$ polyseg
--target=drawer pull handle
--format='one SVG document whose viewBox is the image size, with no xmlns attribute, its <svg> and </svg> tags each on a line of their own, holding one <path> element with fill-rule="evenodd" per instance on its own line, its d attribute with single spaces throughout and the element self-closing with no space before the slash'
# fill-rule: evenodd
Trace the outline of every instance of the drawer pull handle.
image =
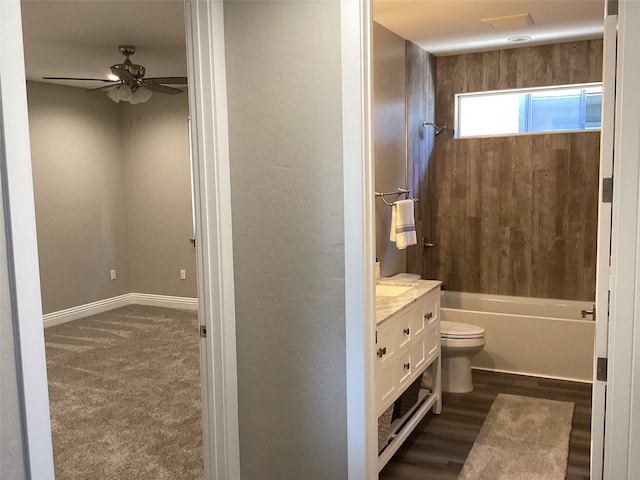
<svg viewBox="0 0 640 480">
<path fill-rule="evenodd" d="M 383 357 L 386 353 L 386 347 L 382 347 L 384 348 L 379 348 L 377 352 L 377 356 L 380 358 Z"/>
<path fill-rule="evenodd" d="M 410 369 L 410 363 L 405 363 L 404 366 L 405 369 L 408 370 Z"/>
<path fill-rule="evenodd" d="M 410 333 L 410 329 L 408 328 L 406 328 L 402 331 L 404 331 L 404 334 L 409 335 Z"/>
<path fill-rule="evenodd" d="M 433 318 L 433 313 L 431 312 L 429 312 L 424 315 L 424 316 L 426 320 L 429 320 Z"/>
</svg>

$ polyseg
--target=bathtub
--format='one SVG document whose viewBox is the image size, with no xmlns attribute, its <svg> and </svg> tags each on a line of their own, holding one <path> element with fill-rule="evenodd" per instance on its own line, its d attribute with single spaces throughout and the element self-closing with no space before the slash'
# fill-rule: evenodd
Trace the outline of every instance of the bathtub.
<svg viewBox="0 0 640 480">
<path fill-rule="evenodd" d="M 441 320 L 468 323 L 483 327 L 486 332 L 486 345 L 482 352 L 472 359 L 472 368 L 591 383 L 593 375 L 593 363 L 595 324 L 590 315 L 581 319 L 581 310 L 592 310 L 593 303 L 588 302 L 570 301 L 443 291 L 441 301 Z"/>
</svg>

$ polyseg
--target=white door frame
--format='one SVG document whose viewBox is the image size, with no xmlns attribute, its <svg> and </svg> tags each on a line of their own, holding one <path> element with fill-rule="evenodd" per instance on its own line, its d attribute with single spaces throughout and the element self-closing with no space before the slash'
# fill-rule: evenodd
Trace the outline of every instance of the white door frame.
<svg viewBox="0 0 640 480">
<path fill-rule="evenodd" d="M 236 480 L 240 477 L 235 310 L 230 180 L 223 2 L 212 1 L 185 0 L 185 7 L 190 113 L 191 122 L 196 216 L 198 226 L 196 234 L 199 311 L 200 324 L 206 328 L 206 336 L 201 339 L 201 361 L 203 428 L 203 452 L 206 480 Z"/>
<path fill-rule="evenodd" d="M 348 479 L 353 480 L 366 480 L 377 479 L 377 423 L 374 401 L 375 289 L 374 285 L 375 223 L 373 206 L 374 194 L 374 171 L 372 153 L 371 111 L 372 77 L 371 69 L 372 33 L 371 0 L 341 0 L 341 37 L 343 136 L 344 204 L 345 267 L 345 306 L 347 415 Z"/>
<path fill-rule="evenodd" d="M 616 90 L 616 107 L 613 185 L 613 206 L 611 270 L 611 297 L 608 358 L 609 367 L 606 403 L 606 426 L 604 468 L 604 479 L 623 479 L 640 478 L 640 383 L 640 267 L 640 88 L 640 64 L 636 58 L 640 48 L 640 36 L 637 31 L 640 20 L 640 2 L 632 0 L 623 0 L 619 2 L 618 23 L 618 52 Z"/>
<path fill-rule="evenodd" d="M 16 366 L 22 412 L 23 445 L 27 478 L 42 480 L 54 479 L 54 475 L 49 410 L 39 273 L 30 149 L 21 16 L 19 0 L 1 0 L 0 5 L 0 122 L 5 145 L 6 179 L 8 201 L 5 205 L 9 271 L 9 281 L 12 286 L 12 313 L 17 334 L 16 351 Z"/>
<path fill-rule="evenodd" d="M 600 146 L 599 196 L 596 269 L 595 322 L 595 339 L 592 394 L 590 469 L 590 480 L 601 480 L 603 471 L 604 449 L 606 379 L 598 381 L 598 358 L 607 358 L 608 338 L 611 238 L 612 202 L 604 202 L 604 179 L 611 179 L 613 175 L 613 167 L 615 104 L 617 27 L 617 15 L 611 15 L 608 10 L 605 15 L 603 50 L 603 77 L 602 122 Z"/>
</svg>

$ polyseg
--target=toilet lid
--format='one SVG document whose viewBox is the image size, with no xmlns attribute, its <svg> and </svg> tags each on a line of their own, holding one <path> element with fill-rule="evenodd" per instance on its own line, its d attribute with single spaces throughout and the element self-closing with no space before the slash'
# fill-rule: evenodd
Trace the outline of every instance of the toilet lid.
<svg viewBox="0 0 640 480">
<path fill-rule="evenodd" d="M 483 337 L 485 333 L 485 330 L 479 326 L 463 323 L 444 321 L 440 321 L 441 333 L 441 337 L 448 338 L 474 338 Z"/>
</svg>

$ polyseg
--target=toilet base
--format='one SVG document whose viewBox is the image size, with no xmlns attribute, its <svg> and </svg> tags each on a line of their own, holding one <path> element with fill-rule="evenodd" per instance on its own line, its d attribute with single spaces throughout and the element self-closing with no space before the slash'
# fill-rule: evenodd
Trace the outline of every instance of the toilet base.
<svg viewBox="0 0 640 480">
<path fill-rule="evenodd" d="M 473 391 L 473 386 L 472 379 L 470 358 L 466 356 L 457 356 L 455 357 L 444 357 L 441 359 L 442 391 L 452 393 L 468 393 Z"/>
</svg>

